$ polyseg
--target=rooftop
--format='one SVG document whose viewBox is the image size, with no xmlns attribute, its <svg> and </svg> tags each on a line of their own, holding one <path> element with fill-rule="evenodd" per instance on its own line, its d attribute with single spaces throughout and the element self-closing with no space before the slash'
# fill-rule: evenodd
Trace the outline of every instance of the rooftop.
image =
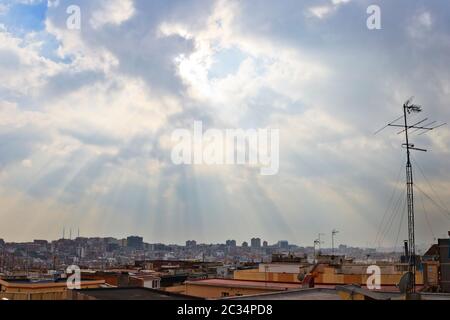
<svg viewBox="0 0 450 320">
<path fill-rule="evenodd" d="M 254 288 L 260 288 L 278 290 L 280 291 L 285 290 L 299 289 L 303 286 L 301 284 L 289 283 L 274 282 L 254 281 L 239 280 L 227 279 L 203 279 L 205 280 L 187 281 L 186 280 L 186 284 L 201 285 L 209 286 L 228 287 Z"/>
<path fill-rule="evenodd" d="M 6 287 L 10 287 L 28 289 L 46 288 L 65 287 L 67 286 L 67 279 L 47 280 L 40 280 L 18 279 L 0 279 L 0 285 Z M 82 286 L 96 285 L 99 286 L 105 284 L 105 280 L 82 280 L 81 283 Z"/>
<path fill-rule="evenodd" d="M 341 299 L 337 291 L 333 289 L 312 288 L 310 289 L 303 289 L 291 290 L 282 292 L 268 293 L 247 296 L 241 297 L 232 297 L 225 300 L 341 300 Z"/>
<path fill-rule="evenodd" d="M 157 290 L 139 287 L 129 287 L 127 288 L 111 288 L 89 289 L 75 290 L 74 292 L 78 295 L 78 299 L 82 298 L 97 300 L 167 300 L 202 300 L 202 299 L 195 297 Z"/>
<path fill-rule="evenodd" d="M 341 300 L 343 299 L 340 293 L 346 293 L 352 296 L 358 294 L 370 300 L 387 300 L 398 299 L 402 297 L 401 293 L 383 292 L 374 292 L 358 286 L 350 285 L 346 285 L 344 286 L 337 286 L 334 288 L 311 288 L 292 290 L 283 292 L 267 293 L 248 296 L 240 297 L 234 297 L 228 299 L 241 300 Z"/>
</svg>

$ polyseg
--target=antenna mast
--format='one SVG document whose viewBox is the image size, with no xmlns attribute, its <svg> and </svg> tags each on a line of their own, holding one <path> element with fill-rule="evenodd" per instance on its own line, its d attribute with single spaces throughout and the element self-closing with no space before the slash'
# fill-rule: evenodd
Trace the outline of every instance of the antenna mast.
<svg viewBox="0 0 450 320">
<path fill-rule="evenodd" d="M 407 293 L 415 293 L 416 287 L 416 264 L 415 241 L 415 224 L 414 201 L 414 187 L 412 166 L 410 156 L 412 150 L 426 152 L 427 150 L 414 147 L 416 146 L 410 143 L 409 129 L 414 129 L 413 133 L 419 131 L 423 134 L 445 125 L 447 124 L 444 124 L 433 126 L 436 122 L 436 121 L 423 125 L 424 122 L 428 121 L 428 117 L 412 125 L 408 125 L 408 115 L 412 113 L 419 113 L 422 111 L 422 107 L 418 105 L 412 104 L 413 97 L 411 98 L 403 104 L 403 115 L 376 132 L 375 135 L 388 127 L 396 127 L 404 129 L 397 134 L 405 133 L 405 142 L 402 146 L 406 148 L 407 157 L 406 168 L 407 203 L 408 215 L 408 243 L 409 245 L 407 253 L 408 263 L 408 271 L 410 274 Z M 404 124 L 396 124 L 396 122 L 403 118 Z"/>
<path fill-rule="evenodd" d="M 319 233 L 318 235 L 318 239 L 319 253 L 321 250 L 321 244 L 325 243 L 321 240 L 322 235 L 323 236 L 325 236 L 325 235 L 324 233 Z"/>
</svg>

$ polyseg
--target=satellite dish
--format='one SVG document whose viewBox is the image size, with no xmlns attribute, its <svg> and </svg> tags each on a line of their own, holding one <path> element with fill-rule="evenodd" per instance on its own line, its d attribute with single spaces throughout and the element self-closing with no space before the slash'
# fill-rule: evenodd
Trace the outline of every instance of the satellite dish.
<svg viewBox="0 0 450 320">
<path fill-rule="evenodd" d="M 399 284 L 397 285 L 399 289 L 402 294 L 405 294 L 413 288 L 411 288 L 411 284 L 412 276 L 413 276 L 412 272 L 406 272 L 401 278 Z"/>
</svg>

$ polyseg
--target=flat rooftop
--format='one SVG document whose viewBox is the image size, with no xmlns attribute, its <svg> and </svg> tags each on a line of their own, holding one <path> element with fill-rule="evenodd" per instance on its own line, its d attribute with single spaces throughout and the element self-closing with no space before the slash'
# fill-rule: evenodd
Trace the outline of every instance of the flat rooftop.
<svg viewBox="0 0 450 320">
<path fill-rule="evenodd" d="M 285 291 L 284 292 L 266 293 L 262 294 L 245 296 L 228 298 L 225 300 L 309 300 L 341 300 L 341 299 L 337 291 L 333 289 L 312 288 L 308 289 L 301 289 Z"/>
<path fill-rule="evenodd" d="M 184 282 L 187 284 L 208 286 L 227 287 L 254 288 L 267 289 L 278 290 L 280 291 L 297 289 L 302 288 L 302 284 L 288 283 L 273 282 L 255 281 L 237 280 L 229 279 L 203 279 L 205 280 L 188 281 Z"/>
<path fill-rule="evenodd" d="M 67 284 L 67 279 L 57 279 L 53 280 L 47 279 L 36 280 L 24 279 L 0 279 L 0 284 L 6 287 L 34 288 L 47 287 L 65 287 Z M 101 285 L 106 282 L 103 280 L 91 280 L 81 279 L 81 285 Z"/>
<path fill-rule="evenodd" d="M 194 297 L 173 293 L 157 290 L 139 287 L 131 287 L 129 288 L 109 288 L 91 289 L 87 289 L 75 290 L 74 292 L 78 295 L 78 299 L 82 299 L 84 295 L 84 297 L 88 299 L 103 300 L 118 300 L 122 301 L 127 300 L 202 300 L 202 299 Z"/>
<path fill-rule="evenodd" d="M 51 284 L 62 283 L 66 283 L 67 279 L 40 279 L 36 280 L 30 279 L 1 279 L 1 280 L 10 284 Z"/>
</svg>

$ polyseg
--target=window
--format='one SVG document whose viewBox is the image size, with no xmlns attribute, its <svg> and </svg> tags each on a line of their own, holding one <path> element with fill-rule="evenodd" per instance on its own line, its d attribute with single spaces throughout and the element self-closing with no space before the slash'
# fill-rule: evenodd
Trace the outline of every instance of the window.
<svg viewBox="0 0 450 320">
<path fill-rule="evenodd" d="M 227 292 L 222 292 L 221 295 L 223 297 L 229 297 L 229 293 Z"/>
</svg>

